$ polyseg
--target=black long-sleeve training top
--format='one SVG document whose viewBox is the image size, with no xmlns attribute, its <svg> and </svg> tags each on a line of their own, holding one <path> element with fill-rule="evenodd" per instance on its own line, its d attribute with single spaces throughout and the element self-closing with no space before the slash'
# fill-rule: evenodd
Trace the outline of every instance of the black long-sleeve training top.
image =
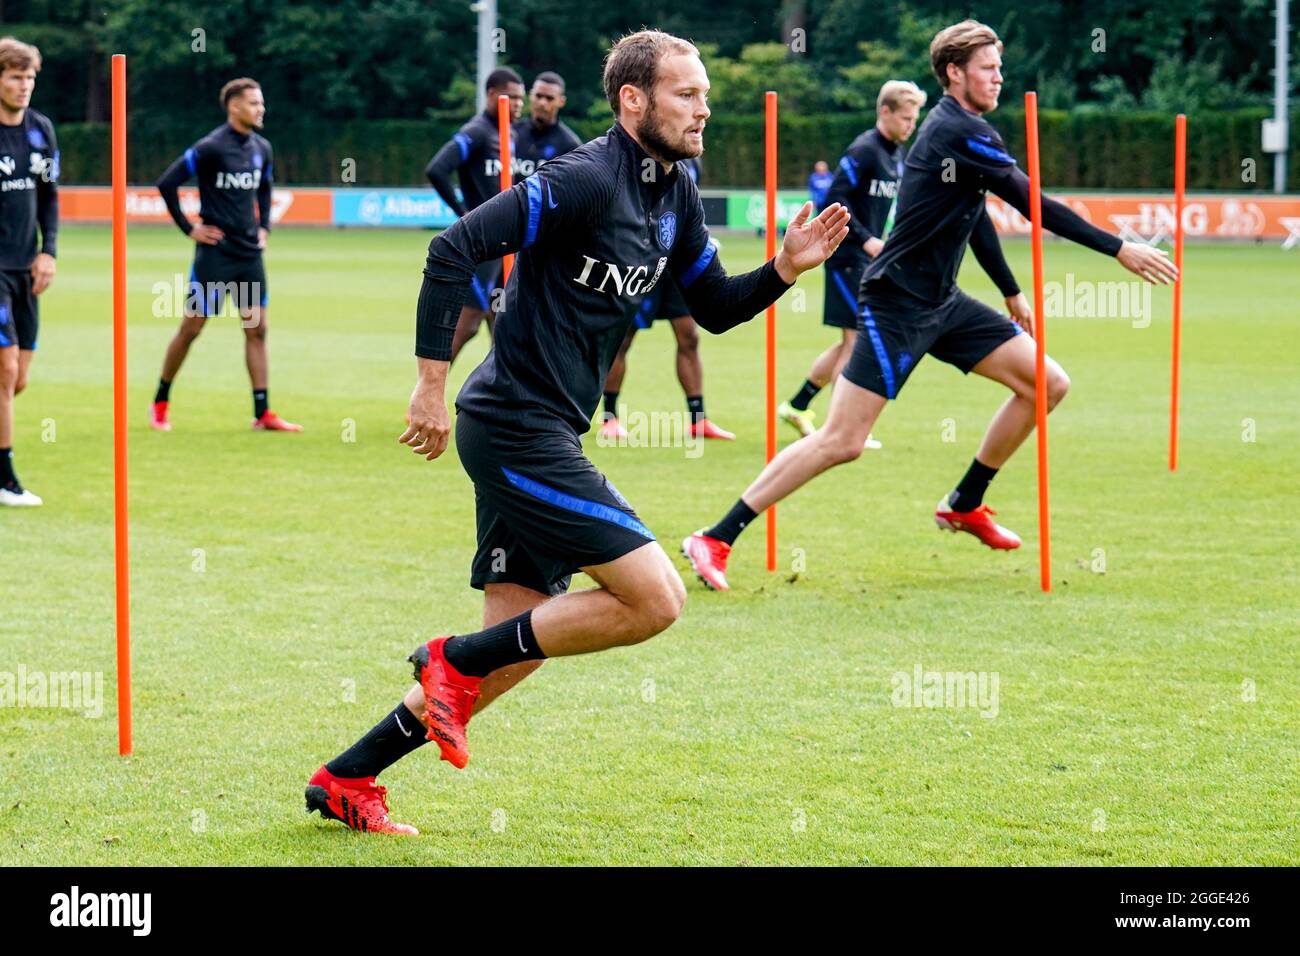
<svg viewBox="0 0 1300 956">
<path fill-rule="evenodd" d="M 459 216 L 463 216 L 498 193 L 500 169 L 500 143 L 495 103 L 490 110 L 479 113 L 467 122 L 438 151 L 426 166 L 425 175 L 446 204 Z M 451 176 L 453 172 L 457 174 L 464 201 L 457 198 Z M 514 132 L 512 128 L 512 159 L 515 155 Z"/>
<path fill-rule="evenodd" d="M 156 184 L 169 212 L 179 228 L 188 236 L 194 227 L 181 209 L 178 188 L 192 178 L 197 178 L 200 196 L 200 218 L 203 224 L 220 227 L 225 237 L 217 246 L 224 252 L 235 257 L 250 257 L 258 254 L 258 228 L 270 229 L 273 155 L 270 143 L 256 132 L 241 134 L 227 123 L 216 128 L 199 140 L 165 170 Z"/>
<path fill-rule="evenodd" d="M 839 202 L 849 208 L 851 215 L 848 236 L 831 258 L 830 265 L 837 267 L 865 266 L 870 258 L 862 246 L 871 238 L 883 238 L 890 208 L 894 201 L 906 151 L 905 147 L 889 140 L 873 127 L 855 138 L 841 158 L 825 198 L 825 204 Z"/>
<path fill-rule="evenodd" d="M 457 409 L 485 419 L 543 428 L 561 423 L 580 435 L 588 429 L 610 365 L 640 303 L 669 272 L 676 279 L 698 325 L 717 334 L 754 317 L 789 289 L 771 260 L 749 273 L 728 277 L 705 230 L 703 208 L 694 182 L 676 163 L 667 173 L 617 124 L 608 133 L 542 166 L 535 174 L 465 216 L 431 241 L 417 311 L 416 355 L 429 359 L 448 360 L 456 322 L 476 264 L 518 251 L 489 354 L 467 379 L 456 400 Z"/>
<path fill-rule="evenodd" d="M 22 122 L 12 126 L 0 124 L 0 270 L 23 271 L 29 269 L 38 251 L 54 256 L 57 252 L 59 152 L 52 123 L 47 117 L 30 107 L 25 110 Z M 41 246 L 37 247 L 37 227 Z"/>
<path fill-rule="evenodd" d="M 968 241 L 972 244 L 980 261 L 1006 296 L 1015 284 L 1008 268 L 1000 281 L 992 250 L 996 247 L 996 235 L 985 210 L 985 193 L 989 190 L 1027 216 L 1029 212 L 1029 181 L 1006 150 L 999 133 L 982 117 L 966 110 L 952 97 L 945 95 L 923 121 L 914 146 L 909 150 L 899 188 L 894 227 L 881 253 L 865 268 L 863 286 L 884 277 L 925 301 L 937 304 L 948 298 L 956 288 L 956 278 Z M 1088 223 L 1063 204 L 1044 196 L 1042 202 L 1044 228 L 1102 254 L 1116 255 L 1123 243 L 1119 238 Z"/>
<path fill-rule="evenodd" d="M 530 118 L 524 118 L 513 125 L 514 140 L 513 165 L 517 177 L 522 178 L 531 175 L 544 164 L 582 145 L 582 140 L 574 131 L 561 121 L 545 126 L 537 127 Z"/>
</svg>

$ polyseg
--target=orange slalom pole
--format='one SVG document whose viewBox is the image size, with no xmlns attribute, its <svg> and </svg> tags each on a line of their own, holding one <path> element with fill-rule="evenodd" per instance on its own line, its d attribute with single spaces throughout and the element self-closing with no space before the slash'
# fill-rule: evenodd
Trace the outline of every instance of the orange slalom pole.
<svg viewBox="0 0 1300 956">
<path fill-rule="evenodd" d="M 510 101 L 507 95 L 499 95 L 497 101 L 498 129 L 500 148 L 500 171 L 499 180 L 501 192 L 507 191 L 513 184 L 511 168 L 510 109 Z M 503 261 L 502 289 L 508 280 L 513 267 L 514 255 L 505 255 Z"/>
<path fill-rule="evenodd" d="M 1046 375 L 1046 338 L 1044 296 L 1042 216 L 1042 199 L 1036 92 L 1026 92 L 1025 97 L 1025 114 L 1032 237 L 1032 252 L 1034 295 L 1034 330 L 1036 346 L 1035 369 L 1035 407 L 1036 413 L 1040 555 L 1040 584 L 1042 592 L 1051 592 L 1049 486 Z"/>
<path fill-rule="evenodd" d="M 132 754 L 132 736 L 128 516 L 126 308 L 126 56 L 116 53 L 111 59 L 113 331 L 114 474 L 115 554 L 119 755 Z"/>
<path fill-rule="evenodd" d="M 766 195 L 766 257 L 771 260 L 776 254 L 777 211 L 776 204 L 777 170 L 777 92 L 768 90 L 765 95 L 765 173 Z M 766 311 L 766 461 L 771 462 L 776 453 L 776 420 L 775 415 L 776 393 L 776 308 L 774 303 Z M 767 545 L 767 570 L 776 570 L 776 507 L 774 503 L 767 511 L 766 529 Z"/>
<path fill-rule="evenodd" d="M 1171 400 L 1168 470 L 1176 472 L 1178 454 L 1181 333 L 1182 278 L 1184 237 L 1183 218 L 1185 196 L 1186 160 L 1186 114 L 1177 114 L 1175 129 L 1175 213 L 1174 262 L 1178 271 L 1173 290 Z"/>
</svg>

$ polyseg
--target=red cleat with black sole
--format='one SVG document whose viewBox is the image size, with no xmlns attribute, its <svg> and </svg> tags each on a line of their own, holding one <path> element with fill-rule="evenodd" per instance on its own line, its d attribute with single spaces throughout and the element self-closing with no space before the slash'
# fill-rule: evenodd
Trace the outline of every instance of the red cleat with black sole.
<svg viewBox="0 0 1300 956">
<path fill-rule="evenodd" d="M 472 715 L 474 705 L 479 696 L 482 679 L 461 674 L 445 659 L 444 646 L 449 637 L 441 637 L 430 641 L 416 649 L 408 659 L 414 665 L 414 677 L 420 684 L 424 694 L 427 738 L 436 742 L 440 749 L 442 758 L 461 770 L 466 766 L 470 759 L 466 739 L 466 726 Z"/>
<path fill-rule="evenodd" d="M 379 786 L 373 776 L 354 779 L 335 777 L 322 765 L 310 780 L 305 792 L 307 812 L 319 812 L 322 818 L 342 822 L 351 829 L 363 832 L 413 836 L 419 833 L 414 826 L 391 821 L 386 800 L 386 788 Z"/>
</svg>

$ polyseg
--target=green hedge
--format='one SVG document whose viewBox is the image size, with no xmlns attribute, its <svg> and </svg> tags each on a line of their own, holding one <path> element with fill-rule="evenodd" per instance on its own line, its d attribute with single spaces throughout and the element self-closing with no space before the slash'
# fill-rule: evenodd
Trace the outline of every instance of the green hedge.
<svg viewBox="0 0 1300 956">
<path fill-rule="evenodd" d="M 458 127 L 453 120 L 441 118 L 428 121 L 404 120 L 274 123 L 266 130 L 276 150 L 275 179 L 302 185 L 342 185 L 342 162 L 355 159 L 357 185 L 424 186 L 423 169 L 431 155 Z M 1173 116 L 1145 113 L 1109 113 L 1078 110 L 1040 113 L 1043 180 L 1052 188 L 1167 189 L 1172 187 Z M 1266 110 L 1202 113 L 1190 118 L 1188 129 L 1188 188 L 1196 190 L 1248 190 L 1271 188 L 1273 159 L 1260 150 L 1260 125 Z M 785 116 L 781 122 L 779 147 L 782 187 L 802 187 L 815 160 L 824 159 L 833 165 L 843 149 L 864 126 L 862 117 L 848 114 Z M 761 187 L 763 164 L 763 123 L 761 115 L 733 115 L 709 120 L 704 178 L 705 186 Z M 63 124 L 59 128 L 64 183 L 105 183 L 109 182 L 108 127 L 104 124 Z M 187 128 L 130 129 L 128 178 L 134 183 L 151 183 L 178 154 L 216 123 Z M 1014 155 L 1024 160 L 1023 113 L 1005 108 L 991 117 Z M 584 139 L 602 134 L 610 123 L 576 119 L 570 123 Z M 1300 187 L 1300 149 L 1291 149 L 1288 182 L 1293 191 Z M 1256 159 L 1256 184 L 1242 182 L 1242 160 Z M 1292 118 L 1292 128 L 1300 131 L 1299 113 Z"/>
</svg>

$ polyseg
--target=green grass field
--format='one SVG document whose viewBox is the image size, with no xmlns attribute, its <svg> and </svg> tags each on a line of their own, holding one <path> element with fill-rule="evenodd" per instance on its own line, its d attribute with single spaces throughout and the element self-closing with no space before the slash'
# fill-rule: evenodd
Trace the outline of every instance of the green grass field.
<svg viewBox="0 0 1300 956">
<path fill-rule="evenodd" d="M 1170 292 L 1155 291 L 1155 320 L 1056 318 L 1049 328 L 1052 353 L 1070 370 L 1074 391 L 1051 420 L 1054 592 L 1039 593 L 1033 441 L 997 478 L 988 500 L 1027 545 L 1007 554 L 935 530 L 931 509 L 964 471 L 1001 391 L 930 359 L 875 429 L 885 448 L 824 476 L 779 507 L 781 573 L 766 573 L 761 527 L 741 538 L 730 569 L 733 593 L 708 593 L 692 578 L 684 616 L 670 631 L 636 648 L 553 662 L 473 723 L 471 766 L 458 773 L 427 748 L 384 774 L 395 817 L 420 827 L 419 839 L 362 837 L 303 814 L 305 779 L 389 709 L 408 686 L 407 653 L 430 635 L 476 628 L 481 598 L 466 585 L 474 543 L 472 490 L 453 453 L 427 464 L 396 444 L 413 378 L 413 314 L 427 232 L 278 231 L 268 254 L 273 407 L 308 430 L 298 436 L 254 433 L 239 330 L 227 319 L 203 334 L 172 391 L 174 432 L 153 434 L 144 417 L 173 319 L 152 316 L 153 284 L 188 272 L 190 248 L 172 228 L 131 233 L 130 413 L 135 756 L 116 756 L 109 232 L 104 228 L 66 227 L 29 390 L 17 400 L 16 465 L 45 508 L 0 513 L 0 555 L 5 565 L 0 672 L 104 672 L 104 715 L 94 720 L 65 709 L 0 707 L 0 864 L 1295 864 L 1300 858 L 1295 786 L 1300 719 L 1295 492 L 1300 456 L 1296 257 L 1273 246 L 1192 246 L 1187 252 L 1181 470 L 1166 471 Z M 704 342 L 708 412 L 741 438 L 688 460 L 681 448 L 599 448 L 588 435 L 590 452 L 683 568 L 675 543 L 729 507 L 763 462 L 762 321 Z M 999 679 L 996 717 L 970 707 L 893 707 L 892 676 L 924 671 L 984 672 Z M 681 410 L 668 328 L 638 337 L 623 395 L 633 410 Z M 821 276 L 804 277 L 807 311 L 780 305 L 780 392 L 792 392 L 831 333 L 820 326 Z M 1048 279 L 1121 280 L 1128 275 L 1108 259 L 1054 242 L 1046 251 Z M 734 272 L 760 261 L 757 239 L 723 235 L 723 258 Z M 965 287 L 996 304 L 994 287 L 968 262 Z M 1009 243 L 1008 259 L 1028 286 L 1028 244 Z M 452 373 L 457 386 L 487 348 L 479 339 Z"/>
</svg>

